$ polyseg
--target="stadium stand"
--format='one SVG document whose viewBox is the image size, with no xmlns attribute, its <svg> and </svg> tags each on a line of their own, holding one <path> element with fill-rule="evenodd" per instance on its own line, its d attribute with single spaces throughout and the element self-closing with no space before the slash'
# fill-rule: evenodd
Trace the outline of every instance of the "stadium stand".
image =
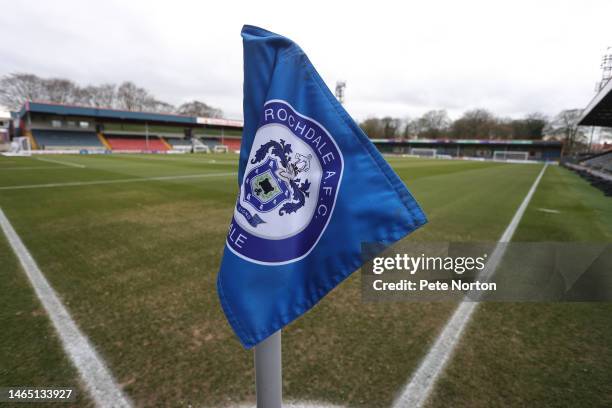
<svg viewBox="0 0 612 408">
<path fill-rule="evenodd" d="M 213 139 L 199 139 L 204 145 L 208 146 L 211 150 L 211 152 L 214 148 L 216 146 L 221 144 L 219 140 Z"/>
<path fill-rule="evenodd" d="M 596 170 L 600 170 L 605 172 L 612 173 L 612 150 L 596 155 L 588 159 L 581 162 L 581 164 L 585 166 Z"/>
<path fill-rule="evenodd" d="M 33 129 L 32 134 L 36 142 L 36 145 L 41 149 L 54 149 L 77 148 L 89 148 L 93 147 L 100 148 L 104 148 L 97 135 L 95 132 L 75 131 L 42 130 L 41 130 Z"/>
<path fill-rule="evenodd" d="M 240 138 L 242 134 L 242 129 L 219 129 L 207 127 L 205 128 L 195 129 L 193 135 L 202 138 L 218 138 L 220 139 L 226 137 L 233 137 Z"/>
<path fill-rule="evenodd" d="M 104 133 L 107 134 L 132 135 L 143 135 L 148 131 L 150 135 L 170 135 L 175 136 L 184 134 L 184 128 L 180 127 L 152 125 L 145 126 L 145 124 L 123 123 L 112 123 L 106 122 L 104 125 Z"/>
<path fill-rule="evenodd" d="M 192 152 L 193 150 L 192 141 L 191 139 L 181 138 L 166 138 L 167 141 L 171 149 L 172 150 L 184 152 Z"/>
<path fill-rule="evenodd" d="M 0 120 L 0 147 L 6 150 L 10 147 L 7 141 L 12 137 L 27 137 L 31 151 L 47 149 L 57 153 L 104 153 L 110 150 L 117 152 L 164 152 L 171 151 L 200 153 L 218 150 L 238 150 L 243 126 L 242 121 L 150 112 L 139 112 L 31 101 L 27 101 L 10 121 L 21 124 L 15 134 L 7 137 L 6 124 Z M 6 116 L 0 112 L 0 119 Z M 190 137 L 196 139 L 193 144 Z"/>
<path fill-rule="evenodd" d="M 167 145 L 161 139 L 154 137 L 148 138 L 148 145 L 146 139 L 142 137 L 127 137 L 107 136 L 107 140 L 112 149 L 112 150 L 127 151 L 167 151 L 168 149 Z"/>
<path fill-rule="evenodd" d="M 224 139 L 223 142 L 224 145 L 227 146 L 230 151 L 240 151 L 241 141 L 240 139 Z"/>
<path fill-rule="evenodd" d="M 612 196 L 612 150 L 608 150 L 608 151 L 587 157 L 580 160 L 567 160 L 562 163 L 564 166 L 576 172 L 588 181 L 594 186 L 600 189 L 608 196 Z"/>
<path fill-rule="evenodd" d="M 166 137 L 167 142 L 172 146 L 191 146 L 192 144 L 191 140 L 189 139 L 168 138 L 167 139 Z"/>
<path fill-rule="evenodd" d="M 382 154 L 417 154 L 417 152 L 435 151 L 435 156 L 441 155 L 444 157 L 481 159 L 488 160 L 497 158 L 495 152 L 503 153 L 503 160 L 512 159 L 514 154 L 521 159 L 544 161 L 558 161 L 561 156 L 563 145 L 561 141 L 528 140 L 458 139 L 370 139 Z"/>
</svg>

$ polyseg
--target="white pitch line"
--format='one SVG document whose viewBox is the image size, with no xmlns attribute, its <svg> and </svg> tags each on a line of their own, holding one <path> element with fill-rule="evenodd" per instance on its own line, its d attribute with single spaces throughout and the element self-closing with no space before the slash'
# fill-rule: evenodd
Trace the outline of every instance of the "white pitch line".
<svg viewBox="0 0 612 408">
<path fill-rule="evenodd" d="M 222 177 L 233 176 L 237 174 L 235 171 L 230 173 L 214 173 L 198 174 L 175 176 L 170 176 L 148 177 L 123 179 L 90 181 L 80 182 L 51 183 L 45 184 L 37 184 L 0 187 L 0 190 L 13 190 L 28 189 L 45 188 L 68 187 L 80 186 L 99 185 L 137 182 L 154 181 L 176 180 L 185 179 L 201 178 L 216 177 Z"/>
<path fill-rule="evenodd" d="M 300 401 L 291 401 L 287 402 L 283 401 L 282 408 L 345 408 L 342 406 L 318 402 Z M 256 405 L 250 404 L 243 404 L 236 407 L 239 408 L 257 408 Z"/>
<path fill-rule="evenodd" d="M 51 170 L 55 169 L 62 170 L 67 170 L 63 168 L 56 166 L 51 167 L 49 166 L 24 166 L 22 167 L 3 167 L 5 168 L 0 167 L 0 170 L 42 170 L 40 169 Z"/>
<path fill-rule="evenodd" d="M 116 155 L 115 157 L 127 159 L 135 159 L 153 161 L 158 161 L 167 162 L 171 161 L 191 163 L 204 164 L 237 164 L 239 160 L 227 160 L 205 159 L 196 159 L 176 157 L 168 157 L 164 156 L 158 157 L 150 157 L 128 156 L 124 156 L 120 157 Z"/>
<path fill-rule="evenodd" d="M 0 210 L 0 225 L 40 301 L 50 318 L 52 323 L 60 338 L 65 351 L 77 370 L 88 392 L 98 407 L 131 407 L 131 403 L 122 391 L 104 362 L 95 350 L 87 338 L 80 330 L 40 270 L 37 264 L 17 234 L 1 209 Z"/>
<path fill-rule="evenodd" d="M 476 301 L 464 300 L 459 305 L 443 329 L 407 385 L 406 385 L 392 406 L 396 408 L 408 408 L 421 407 L 425 404 L 445 366 L 450 359 L 470 320 L 472 315 L 479 303 Z M 547 167 L 545 164 L 498 242 L 484 269 L 478 277 L 479 280 L 488 280 L 493 274 L 504 254 L 506 247 L 505 243 L 509 243 Z"/>
<path fill-rule="evenodd" d="M 58 160 L 49 159 L 37 157 L 36 159 L 40 161 L 58 164 L 68 166 L 80 168 L 85 168 L 86 166 L 84 165 Z"/>
<path fill-rule="evenodd" d="M 538 211 L 551 214 L 557 214 L 561 213 L 561 211 L 553 209 L 543 208 L 537 208 L 537 212 Z"/>
</svg>

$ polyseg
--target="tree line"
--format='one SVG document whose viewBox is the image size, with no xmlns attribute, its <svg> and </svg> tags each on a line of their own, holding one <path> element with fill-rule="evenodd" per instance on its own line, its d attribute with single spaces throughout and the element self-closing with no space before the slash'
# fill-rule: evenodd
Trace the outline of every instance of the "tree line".
<svg viewBox="0 0 612 408">
<path fill-rule="evenodd" d="M 540 140 L 545 135 L 557 136 L 571 145 L 583 141 L 585 135 L 577 125 L 582 111 L 578 109 L 563 110 L 551 119 L 540 113 L 531 113 L 520 119 L 498 117 L 486 109 L 473 109 L 465 112 L 462 116 L 455 120 L 451 120 L 445 110 L 431 110 L 416 118 L 371 117 L 361 122 L 360 126 L 370 138 L 395 139 L 409 139 L 420 138 L 437 139 L 441 138 L 456 139 L 519 139 Z"/>
<path fill-rule="evenodd" d="M 28 73 L 11 73 L 0 78 L 0 104 L 5 106 L 11 110 L 17 110 L 27 101 L 42 101 L 100 108 L 110 108 L 131 111 L 141 111 L 163 113 L 175 113 L 184 115 L 217 118 L 223 118 L 223 110 L 210 106 L 203 102 L 195 100 L 176 106 L 159 99 L 146 89 L 130 81 L 125 81 L 120 84 L 108 83 L 97 85 L 80 85 L 68 79 L 62 78 L 42 78 L 36 75 Z"/>
<path fill-rule="evenodd" d="M 564 141 L 567 148 L 579 147 L 585 143 L 586 135 L 577 123 L 582 111 L 578 109 L 568 109 L 551 118 L 539 113 L 531 113 L 520 119 L 498 117 L 486 109 L 473 109 L 465 112 L 459 119 L 451 120 L 445 110 L 431 110 L 416 118 L 372 117 L 361 122 L 360 126 L 369 137 L 386 139 L 439 138 L 462 139 L 524 139 L 539 140 L 546 134 L 556 136 Z M 18 110 L 25 101 L 44 101 L 102 108 L 112 108 L 121 110 L 172 113 L 194 116 L 217 118 L 223 118 L 223 111 L 198 100 L 191 101 L 175 106 L 159 99 L 146 89 L 126 80 L 120 84 L 108 83 L 83 86 L 65 78 L 43 78 L 31 73 L 11 73 L 0 78 L 0 104 L 12 110 Z"/>
</svg>

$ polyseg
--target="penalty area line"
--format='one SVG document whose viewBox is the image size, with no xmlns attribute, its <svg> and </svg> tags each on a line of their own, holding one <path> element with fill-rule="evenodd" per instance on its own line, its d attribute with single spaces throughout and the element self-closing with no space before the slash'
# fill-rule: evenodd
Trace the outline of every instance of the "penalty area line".
<svg viewBox="0 0 612 408">
<path fill-rule="evenodd" d="M 60 339 L 66 353 L 77 370 L 89 394 L 98 407 L 132 407 L 131 403 L 122 391 L 104 362 L 87 338 L 80 330 L 43 274 L 32 256 L 19 237 L 0 207 L 0 225 L 43 307 L 47 313 Z"/>
<path fill-rule="evenodd" d="M 412 376 L 393 404 L 393 408 L 405 408 L 422 407 L 427 401 L 437 381 L 451 357 L 479 303 L 475 301 L 464 300 L 459 305 Z M 510 242 L 540 181 L 543 176 L 548 165 L 545 164 L 499 240 L 485 267 L 477 279 L 488 280 L 493 274 L 504 254 L 506 247 L 505 243 Z"/>
</svg>

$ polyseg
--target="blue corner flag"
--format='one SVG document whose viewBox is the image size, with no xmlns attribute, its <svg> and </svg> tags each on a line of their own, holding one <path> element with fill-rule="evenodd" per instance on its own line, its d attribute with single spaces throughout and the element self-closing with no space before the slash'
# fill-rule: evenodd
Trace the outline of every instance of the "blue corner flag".
<svg viewBox="0 0 612 408">
<path fill-rule="evenodd" d="M 331 93 L 303 51 L 289 39 L 257 27 L 244 26 L 242 32 L 244 51 L 244 126 L 238 174 L 239 192 L 230 226 L 217 283 L 221 304 L 231 326 L 245 347 L 251 348 L 307 311 L 366 261 L 361 254 L 361 243 L 393 243 L 426 223 L 426 217 L 406 187 L 362 131 Z"/>
</svg>

